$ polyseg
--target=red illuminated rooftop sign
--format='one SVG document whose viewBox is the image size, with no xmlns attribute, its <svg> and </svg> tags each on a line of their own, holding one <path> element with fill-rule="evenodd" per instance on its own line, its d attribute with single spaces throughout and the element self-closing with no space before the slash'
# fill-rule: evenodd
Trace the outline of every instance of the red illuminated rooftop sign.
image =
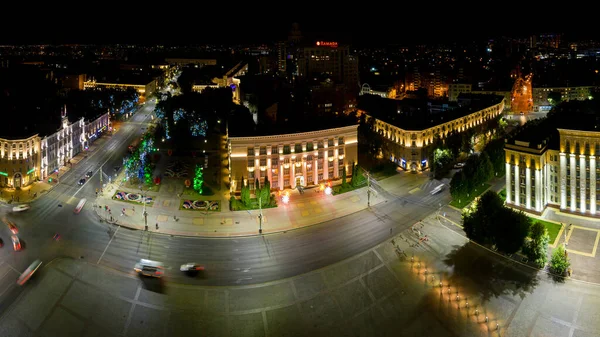
<svg viewBox="0 0 600 337">
<path fill-rule="evenodd" d="M 316 44 L 317 46 L 332 47 L 338 47 L 338 42 L 322 41 L 317 41 Z"/>
</svg>

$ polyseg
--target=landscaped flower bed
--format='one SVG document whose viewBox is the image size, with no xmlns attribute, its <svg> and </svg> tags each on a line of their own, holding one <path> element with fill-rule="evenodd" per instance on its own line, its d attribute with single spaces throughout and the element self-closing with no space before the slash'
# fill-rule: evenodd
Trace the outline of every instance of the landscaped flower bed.
<svg viewBox="0 0 600 337">
<path fill-rule="evenodd" d="M 132 193 L 121 191 L 116 191 L 112 198 L 113 199 L 129 202 L 142 204 L 144 203 L 142 195 L 138 193 Z M 145 197 L 146 203 L 146 205 L 152 205 L 154 201 L 152 197 L 147 196 Z"/>
<path fill-rule="evenodd" d="M 220 211 L 220 201 L 212 200 L 183 200 L 180 208 L 187 210 L 210 211 Z"/>
</svg>

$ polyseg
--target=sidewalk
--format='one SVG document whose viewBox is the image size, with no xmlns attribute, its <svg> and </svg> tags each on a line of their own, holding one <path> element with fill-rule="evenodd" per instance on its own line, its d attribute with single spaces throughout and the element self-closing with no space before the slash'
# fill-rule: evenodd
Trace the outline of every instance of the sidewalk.
<svg viewBox="0 0 600 337">
<path fill-rule="evenodd" d="M 181 200 L 186 196 L 178 197 L 184 187 L 179 187 L 176 182 L 171 183 L 167 182 L 163 183 L 158 192 L 145 192 L 145 196 L 153 198 L 153 204 L 146 206 L 148 230 L 173 235 L 219 237 L 249 236 L 259 234 L 259 227 L 266 234 L 287 231 L 316 224 L 344 216 L 367 208 L 367 191 L 366 187 L 338 195 L 327 195 L 314 189 L 307 189 L 302 195 L 296 190 L 291 191 L 288 205 L 284 203 L 278 198 L 278 207 L 262 210 L 263 218 L 261 227 L 259 217 L 260 210 L 242 211 L 229 211 L 228 204 L 222 204 L 227 200 L 215 193 L 215 200 L 220 199 L 222 211 L 205 211 L 180 209 Z M 112 199 L 117 190 L 125 192 L 140 193 L 139 189 L 126 188 L 117 182 L 109 183 L 93 204 L 94 210 L 102 220 L 133 229 L 145 230 L 145 223 L 143 213 L 143 204 Z M 381 195 L 377 196 L 371 195 L 370 204 L 375 205 L 387 200 Z M 160 229 L 156 231 L 156 223 Z M 125 214 L 121 215 L 124 207 Z M 108 206 L 109 211 L 104 207 Z"/>
<path fill-rule="evenodd" d="M 93 152 L 97 148 L 101 146 L 107 141 L 107 137 L 103 136 L 93 143 L 87 151 L 82 151 L 74 157 L 70 159 L 70 163 L 64 166 L 60 167 L 58 172 L 54 172 L 42 181 L 38 181 L 23 187 L 18 190 L 14 188 L 0 188 L 0 203 L 17 204 L 30 202 L 38 198 L 47 193 L 59 183 L 62 176 L 78 165 L 78 163 Z"/>
</svg>

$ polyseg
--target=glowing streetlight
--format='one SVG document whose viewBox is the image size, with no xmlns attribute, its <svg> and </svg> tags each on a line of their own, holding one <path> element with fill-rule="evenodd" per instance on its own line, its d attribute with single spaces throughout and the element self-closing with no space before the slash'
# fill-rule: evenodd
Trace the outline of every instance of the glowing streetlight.
<svg viewBox="0 0 600 337">
<path fill-rule="evenodd" d="M 282 201 L 284 204 L 288 204 L 290 199 L 289 192 L 285 192 L 282 197 Z"/>
<path fill-rule="evenodd" d="M 331 195 L 332 191 L 331 187 L 327 186 L 324 191 L 326 195 Z"/>
</svg>

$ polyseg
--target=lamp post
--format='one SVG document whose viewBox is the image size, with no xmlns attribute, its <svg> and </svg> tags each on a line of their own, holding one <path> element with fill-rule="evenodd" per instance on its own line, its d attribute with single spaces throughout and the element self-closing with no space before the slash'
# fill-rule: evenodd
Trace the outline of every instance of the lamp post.
<svg viewBox="0 0 600 337">
<path fill-rule="evenodd" d="M 367 206 L 370 207 L 370 203 L 371 189 L 370 175 L 368 171 L 366 171 L 367 177 Z"/>
<path fill-rule="evenodd" d="M 262 234 L 262 222 L 263 218 L 262 209 L 262 198 L 263 197 L 259 196 L 259 234 Z"/>
</svg>

